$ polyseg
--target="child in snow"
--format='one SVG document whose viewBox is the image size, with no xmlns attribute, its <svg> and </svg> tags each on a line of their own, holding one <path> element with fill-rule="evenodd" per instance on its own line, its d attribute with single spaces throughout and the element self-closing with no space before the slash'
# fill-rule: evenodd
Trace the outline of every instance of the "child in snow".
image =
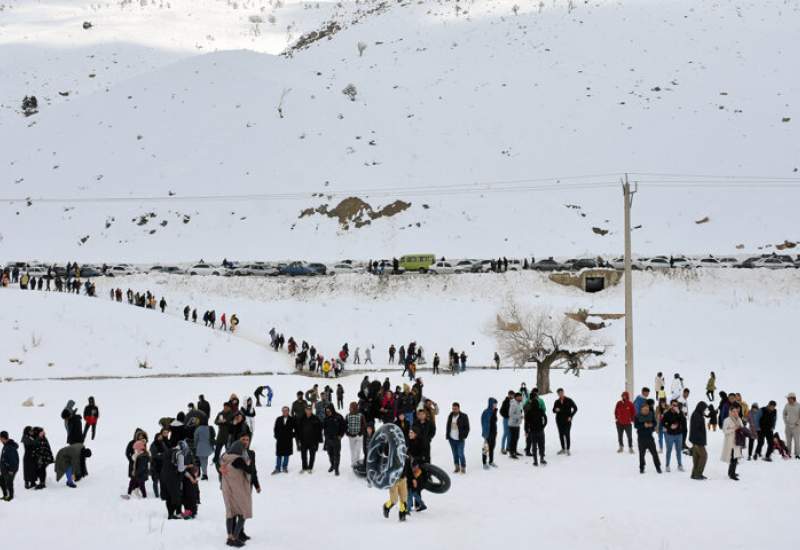
<svg viewBox="0 0 800 550">
<path fill-rule="evenodd" d="M 423 486 L 425 479 L 425 473 L 422 469 L 420 463 L 415 463 L 411 469 L 411 475 L 407 480 L 409 492 L 408 509 L 411 509 L 412 505 L 417 513 L 428 509 L 421 497 Z"/>
<path fill-rule="evenodd" d="M 182 514 L 183 519 L 187 520 L 196 518 L 200 500 L 199 484 L 198 483 L 199 473 L 197 465 L 191 465 L 186 467 L 184 473 L 184 477 L 182 485 L 182 502 L 184 510 Z"/>
<path fill-rule="evenodd" d="M 787 460 L 791 458 L 787 448 L 785 444 L 782 440 L 778 432 L 773 433 L 773 446 L 774 450 L 778 452 L 782 458 Z"/>
<path fill-rule="evenodd" d="M 709 420 L 708 427 L 710 431 L 717 431 L 717 412 L 714 407 L 713 404 L 709 404 L 707 411 L 706 416 Z"/>
</svg>

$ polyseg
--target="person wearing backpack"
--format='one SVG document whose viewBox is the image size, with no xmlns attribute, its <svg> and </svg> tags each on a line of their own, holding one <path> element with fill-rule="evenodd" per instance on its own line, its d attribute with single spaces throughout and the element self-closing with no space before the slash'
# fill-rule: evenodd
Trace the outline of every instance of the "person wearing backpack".
<svg viewBox="0 0 800 550">
<path fill-rule="evenodd" d="M 216 435 L 213 427 L 208 425 L 208 418 L 203 418 L 199 426 L 195 429 L 193 439 L 196 459 L 198 460 L 201 472 L 201 480 L 208 480 L 207 470 L 209 457 L 214 454 Z"/>
</svg>

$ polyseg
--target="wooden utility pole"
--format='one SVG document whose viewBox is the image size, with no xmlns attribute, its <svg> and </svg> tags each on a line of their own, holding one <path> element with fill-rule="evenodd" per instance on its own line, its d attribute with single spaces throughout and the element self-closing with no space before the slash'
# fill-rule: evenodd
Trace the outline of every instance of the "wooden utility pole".
<svg viewBox="0 0 800 550">
<path fill-rule="evenodd" d="M 631 229 L 630 212 L 633 200 L 633 196 L 638 190 L 638 183 L 632 191 L 626 174 L 622 183 L 624 202 L 624 224 L 625 238 L 624 273 L 625 295 L 625 388 L 631 396 L 635 395 L 634 378 L 633 331 L 632 273 L 631 240 Z"/>
</svg>

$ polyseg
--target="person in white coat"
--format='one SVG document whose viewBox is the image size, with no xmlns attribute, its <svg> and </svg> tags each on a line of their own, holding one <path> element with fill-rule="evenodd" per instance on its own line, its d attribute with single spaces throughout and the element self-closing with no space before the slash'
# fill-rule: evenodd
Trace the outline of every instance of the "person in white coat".
<svg viewBox="0 0 800 550">
<path fill-rule="evenodd" d="M 787 394 L 787 403 L 783 410 L 783 418 L 785 426 L 786 446 L 790 456 L 794 456 L 796 459 L 800 459 L 800 404 L 798 404 L 795 392 Z"/>
<path fill-rule="evenodd" d="M 675 373 L 674 378 L 671 385 L 671 400 L 678 400 L 681 396 L 682 392 L 684 388 L 683 380 L 680 376 L 679 373 Z"/>
<path fill-rule="evenodd" d="M 655 376 L 654 391 L 656 392 L 656 396 L 660 398 L 660 392 L 665 390 L 665 380 L 662 372 L 658 372 L 656 378 Z"/>
<path fill-rule="evenodd" d="M 742 450 L 744 446 L 744 435 L 739 436 L 739 442 L 737 442 L 737 436 L 741 430 L 745 430 L 740 414 L 740 410 L 736 405 L 730 408 L 729 416 L 724 421 L 722 429 L 724 436 L 724 441 L 721 460 L 729 464 L 728 475 L 730 479 L 738 481 L 739 479 L 736 471 L 738 460 L 742 458 Z"/>
<path fill-rule="evenodd" d="M 509 429 L 509 456 L 513 459 L 518 459 L 517 446 L 519 440 L 520 430 L 524 417 L 524 407 L 522 401 L 522 394 L 517 392 L 509 404 L 509 417 L 508 421 Z"/>
</svg>

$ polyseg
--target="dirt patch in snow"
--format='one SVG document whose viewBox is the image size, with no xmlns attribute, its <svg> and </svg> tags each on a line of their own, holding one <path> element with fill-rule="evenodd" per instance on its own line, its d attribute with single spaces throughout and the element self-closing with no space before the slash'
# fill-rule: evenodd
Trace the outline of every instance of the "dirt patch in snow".
<svg viewBox="0 0 800 550">
<path fill-rule="evenodd" d="M 351 225 L 358 228 L 371 224 L 372 220 L 384 217 L 391 217 L 408 209 L 412 203 L 397 200 L 376 210 L 369 204 L 357 197 L 349 197 L 344 199 L 337 205 L 331 209 L 328 204 L 323 204 L 316 208 L 308 208 L 300 212 L 299 218 L 318 214 L 337 219 L 341 228 L 347 230 Z"/>
</svg>

